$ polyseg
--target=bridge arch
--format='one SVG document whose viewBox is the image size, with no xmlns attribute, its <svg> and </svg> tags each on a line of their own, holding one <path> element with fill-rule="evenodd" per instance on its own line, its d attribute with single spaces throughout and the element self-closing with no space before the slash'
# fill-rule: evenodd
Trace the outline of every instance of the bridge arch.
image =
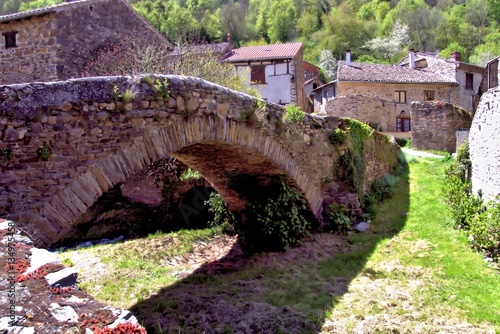
<svg viewBox="0 0 500 334">
<path fill-rule="evenodd" d="M 335 152 L 328 142 L 328 131 L 337 126 L 339 118 L 316 118 L 308 116 L 302 124 L 282 124 L 283 107 L 268 103 L 259 102 L 254 98 L 196 78 L 168 76 L 134 78 L 128 77 L 91 78 L 49 83 L 32 83 L 0 87 L 0 123 L 7 124 L 0 133 L 0 149 L 12 151 L 13 158 L 3 163 L 0 181 L 0 216 L 6 216 L 19 222 L 21 227 L 40 245 L 50 245 L 72 229 L 76 218 L 86 211 L 103 193 L 167 155 L 172 155 L 200 172 L 226 200 L 230 208 L 236 211 L 243 210 L 249 197 L 245 192 L 245 186 L 264 184 L 274 175 L 283 174 L 303 193 L 314 216 L 320 220 L 323 202 L 321 176 L 330 174 Z M 168 94 L 159 95 L 151 81 L 168 83 Z M 52 154 L 46 160 L 36 153 L 48 143 Z M 119 99 L 127 89 L 135 93 L 132 102 Z"/>
</svg>

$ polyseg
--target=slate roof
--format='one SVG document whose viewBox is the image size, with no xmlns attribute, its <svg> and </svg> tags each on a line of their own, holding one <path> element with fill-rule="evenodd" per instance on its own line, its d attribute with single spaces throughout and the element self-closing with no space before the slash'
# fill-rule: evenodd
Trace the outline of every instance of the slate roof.
<svg viewBox="0 0 500 334">
<path fill-rule="evenodd" d="M 246 61 L 257 60 L 280 59 L 288 59 L 293 58 L 301 51 L 302 47 L 302 43 L 288 43 L 284 44 L 277 44 L 257 46 L 243 47 L 237 49 L 233 49 L 233 54 L 226 59 L 230 62 Z"/>
<path fill-rule="evenodd" d="M 484 69 L 484 67 L 451 59 L 447 59 L 436 55 L 424 53 L 419 53 L 415 52 L 415 62 L 423 61 L 427 64 L 426 71 L 430 71 L 446 76 L 453 78 L 456 78 L 456 69 L 466 69 L 470 71 L 481 73 Z M 408 56 L 405 56 L 397 65 L 409 67 L 409 63 Z"/>
<path fill-rule="evenodd" d="M 396 83 L 407 84 L 411 83 L 420 84 L 450 84 L 457 85 L 458 83 L 454 78 L 438 74 L 434 72 L 418 68 L 413 69 L 405 66 L 366 63 L 352 62 L 350 66 L 346 66 L 345 61 L 340 61 L 338 64 L 337 81 L 342 82 L 369 82 L 392 83 Z"/>
<path fill-rule="evenodd" d="M 79 0 L 77 1 L 65 2 L 58 4 L 50 6 L 35 9 L 27 11 L 9 14 L 0 16 L 0 22 L 6 22 L 19 19 L 26 18 L 33 16 L 41 15 L 62 10 L 68 7 L 78 6 L 83 3 L 91 3 L 95 0 Z"/>
<path fill-rule="evenodd" d="M 185 52 L 192 51 L 192 52 L 201 53 L 210 52 L 225 58 L 227 52 L 230 48 L 229 42 L 220 42 L 222 43 L 201 44 L 193 45 L 189 45 L 185 47 L 181 48 L 176 48 L 169 54 L 172 56 L 178 56 Z"/>
</svg>

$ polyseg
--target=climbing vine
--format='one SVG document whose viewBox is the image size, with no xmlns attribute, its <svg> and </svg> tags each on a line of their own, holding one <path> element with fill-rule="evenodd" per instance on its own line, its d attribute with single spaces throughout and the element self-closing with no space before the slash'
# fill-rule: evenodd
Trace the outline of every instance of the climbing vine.
<svg viewBox="0 0 500 334">
<path fill-rule="evenodd" d="M 347 149 L 340 157 L 335 167 L 338 177 L 347 184 L 356 190 L 360 199 L 363 198 L 366 166 L 367 141 L 372 136 L 373 130 L 368 125 L 353 119 L 346 119 L 339 127 L 345 134 L 347 138 Z"/>
</svg>

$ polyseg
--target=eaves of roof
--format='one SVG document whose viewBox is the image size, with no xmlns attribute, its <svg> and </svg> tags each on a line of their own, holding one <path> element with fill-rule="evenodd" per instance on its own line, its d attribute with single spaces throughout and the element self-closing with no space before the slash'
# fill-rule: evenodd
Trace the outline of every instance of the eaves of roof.
<svg viewBox="0 0 500 334">
<path fill-rule="evenodd" d="M 302 48 L 302 43 L 287 43 L 283 44 L 264 45 L 258 46 L 242 47 L 237 49 L 233 49 L 232 55 L 231 55 L 225 59 L 230 62 L 252 61 L 265 60 L 288 59 L 293 59 L 298 55 Z"/>
<path fill-rule="evenodd" d="M 435 84 L 458 85 L 457 81 L 448 77 L 423 69 L 417 68 L 413 69 L 405 66 L 365 63 L 352 62 L 350 66 L 345 65 L 345 61 L 340 61 L 338 67 L 337 80 L 340 82 L 357 82 L 376 83 L 399 84 Z"/>
</svg>

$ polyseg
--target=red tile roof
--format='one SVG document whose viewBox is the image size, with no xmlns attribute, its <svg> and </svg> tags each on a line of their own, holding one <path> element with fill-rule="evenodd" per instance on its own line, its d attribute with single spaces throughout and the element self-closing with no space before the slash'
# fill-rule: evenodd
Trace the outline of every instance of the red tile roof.
<svg viewBox="0 0 500 334">
<path fill-rule="evenodd" d="M 437 84 L 450 84 L 457 85 L 458 83 L 455 79 L 429 71 L 420 68 L 412 69 L 408 67 L 396 65 L 391 65 L 351 62 L 351 66 L 346 66 L 345 61 L 341 61 L 338 66 L 337 81 L 364 82 L 398 83 L 414 83 Z"/>
<path fill-rule="evenodd" d="M 233 49 L 233 54 L 226 59 L 230 62 L 233 62 L 255 60 L 278 59 L 286 59 L 293 58 L 301 51 L 302 47 L 302 43 L 288 43 L 284 44 L 265 45 L 259 46 L 242 47 L 237 49 Z"/>
<path fill-rule="evenodd" d="M 304 61 L 303 66 L 305 71 L 309 72 L 310 73 L 319 73 L 319 67 L 316 66 L 306 61 Z"/>
</svg>

